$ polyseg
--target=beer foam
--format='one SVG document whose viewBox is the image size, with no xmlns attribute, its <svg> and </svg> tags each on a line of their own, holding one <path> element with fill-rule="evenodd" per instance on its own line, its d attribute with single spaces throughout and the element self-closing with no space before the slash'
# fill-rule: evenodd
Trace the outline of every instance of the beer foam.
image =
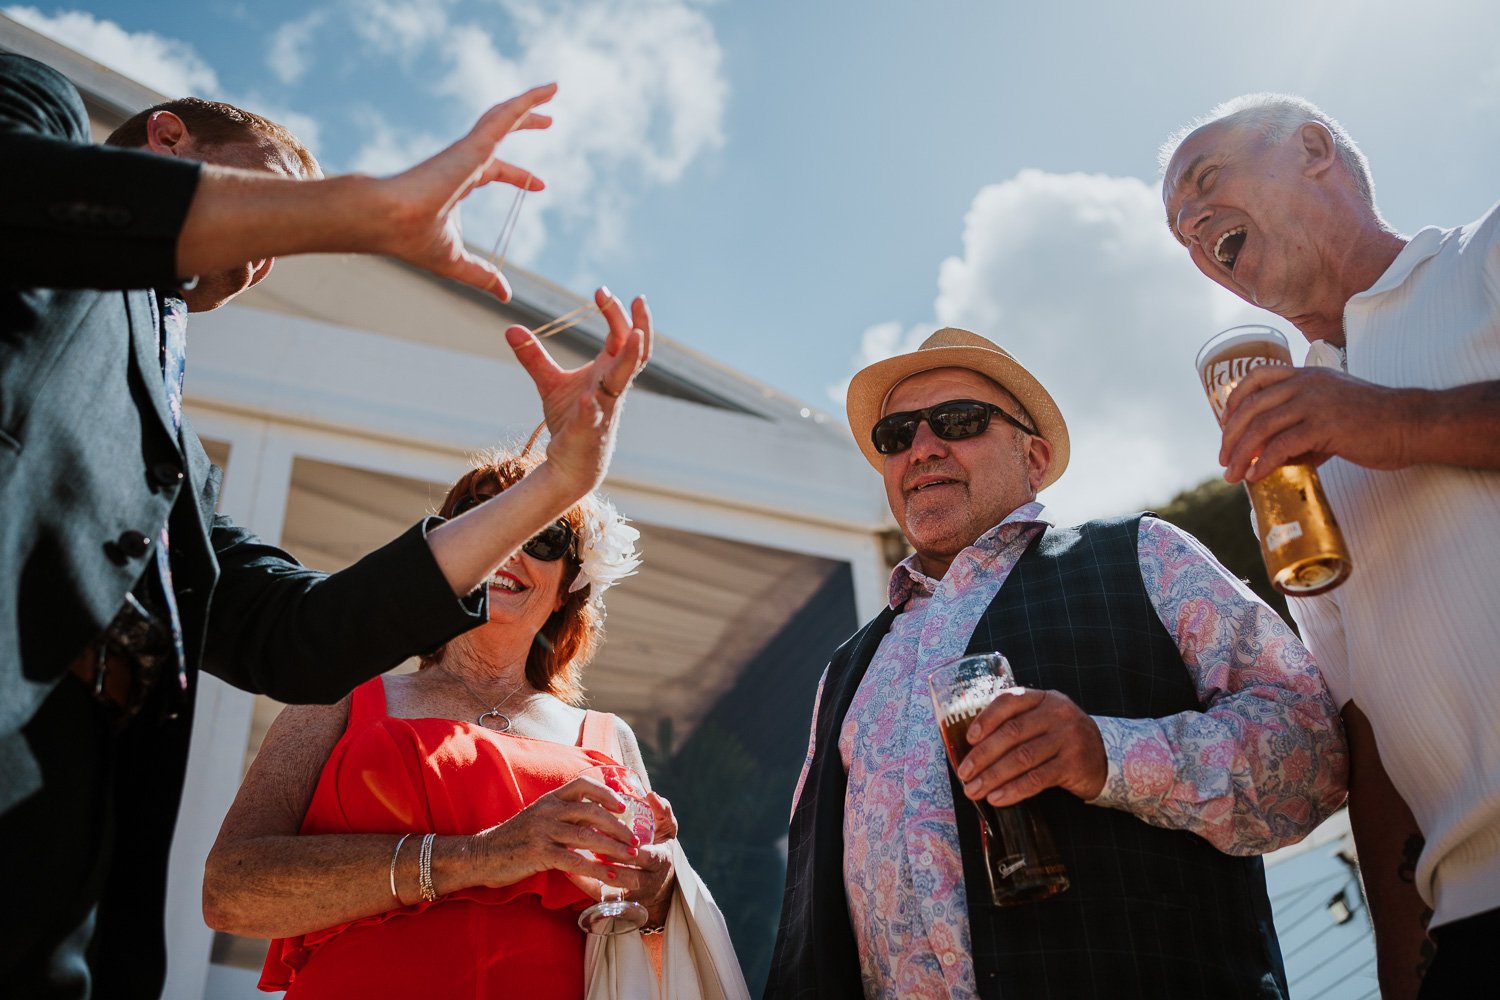
<svg viewBox="0 0 1500 1000">
<path fill-rule="evenodd" d="M 953 725 L 976 716 L 998 696 L 1002 690 L 999 684 L 974 686 L 958 692 L 947 701 L 942 712 L 942 722 L 947 725 Z"/>
</svg>

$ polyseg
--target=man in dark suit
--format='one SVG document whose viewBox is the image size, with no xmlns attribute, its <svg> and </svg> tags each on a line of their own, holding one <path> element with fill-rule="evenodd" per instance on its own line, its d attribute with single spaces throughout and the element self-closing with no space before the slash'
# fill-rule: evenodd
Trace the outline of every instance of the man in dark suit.
<svg viewBox="0 0 1500 1000">
<path fill-rule="evenodd" d="M 1068 430 L 1049 392 L 1009 354 L 970 332 L 949 328 L 932 335 L 917 351 L 874 364 L 853 377 L 848 395 L 848 421 L 869 462 L 882 473 L 891 510 L 915 553 L 892 571 L 889 606 L 837 651 L 819 687 L 808 757 L 790 823 L 787 885 L 768 998 L 846 997 L 1285 997 L 1287 988 L 1258 854 L 1301 838 L 1343 801 L 1346 752 L 1336 710 L 1305 650 L 1281 620 L 1191 538 L 1155 517 L 1136 515 L 1055 528 L 1035 496 L 1068 465 Z M 1027 799 L 1049 826 L 1072 885 L 1049 899 L 1001 908 L 992 904 L 976 813 L 963 797 L 1005 807 Z M 960 784 L 947 765 L 926 679 L 939 664 L 967 653 L 1003 652 L 1024 691 L 994 700 L 971 725 Z"/>
<path fill-rule="evenodd" d="M 649 353 L 650 318 L 641 299 L 630 314 L 603 289 L 596 299 L 611 326 L 604 352 L 579 370 L 561 371 L 527 330 L 513 327 L 506 336 L 537 384 L 553 435 L 546 464 L 516 489 L 450 522 L 429 518 L 340 574 L 317 574 L 214 513 L 219 478 L 180 409 L 186 307 L 212 308 L 265 277 L 277 253 L 379 251 L 507 297 L 500 273 L 465 251 L 451 210 L 472 188 L 497 180 L 536 189 L 541 182 L 496 158 L 496 145 L 510 130 L 548 125 L 533 109 L 554 91 L 541 87 L 493 109 L 450 149 L 396 177 L 313 179 L 317 164 L 283 128 L 229 106 L 187 101 L 152 109 L 128 123 L 143 150 L 90 147 L 83 103 L 69 82 L 37 61 L 0 55 L 0 576 L 0 869 L 8 891 L 0 929 L 0 991 L 21 997 L 158 996 L 164 973 L 162 918 L 166 860 L 180 794 L 198 670 L 288 702 L 327 702 L 409 656 L 434 647 L 484 620 L 486 580 L 518 547 L 596 485 L 608 463 L 620 396 Z"/>
</svg>

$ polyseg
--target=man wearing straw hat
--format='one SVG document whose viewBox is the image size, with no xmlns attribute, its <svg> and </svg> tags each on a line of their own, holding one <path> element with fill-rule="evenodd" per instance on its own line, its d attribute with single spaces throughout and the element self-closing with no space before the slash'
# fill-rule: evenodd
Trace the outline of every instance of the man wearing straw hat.
<svg viewBox="0 0 1500 1000">
<path fill-rule="evenodd" d="M 847 408 L 851 429 L 869 461 L 882 474 L 892 512 L 915 552 L 890 575 L 889 606 L 837 651 L 820 685 L 807 761 L 793 808 L 786 893 L 767 997 L 1286 997 L 1287 986 L 1258 854 L 1302 838 L 1344 799 L 1346 753 L 1337 713 L 1306 651 L 1281 620 L 1190 537 L 1157 518 L 1139 514 L 1055 528 L 1035 496 L 1067 468 L 1069 434 L 1048 391 L 1008 353 L 974 333 L 950 328 L 935 333 L 917 351 L 870 365 L 851 380 Z M 1005 807 L 1029 798 L 1051 828 L 1072 887 L 1049 900 L 1001 908 L 990 904 L 974 809 L 954 807 L 960 795 Z M 962 785 L 950 775 L 927 690 L 927 674 L 949 658 L 990 650 L 1005 653 L 1024 692 L 994 701 L 971 727 Z"/>
</svg>

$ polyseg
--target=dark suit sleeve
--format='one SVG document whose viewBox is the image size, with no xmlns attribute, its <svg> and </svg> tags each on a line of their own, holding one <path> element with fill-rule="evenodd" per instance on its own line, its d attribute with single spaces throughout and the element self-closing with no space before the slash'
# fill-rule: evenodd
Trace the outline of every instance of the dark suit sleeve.
<svg viewBox="0 0 1500 1000">
<path fill-rule="evenodd" d="M 211 535 L 221 574 L 210 606 L 204 668 L 232 684 L 291 703 L 332 703 L 361 682 L 397 665 L 405 659 L 432 649 L 485 621 L 486 599 L 482 590 L 462 600 L 454 597 L 426 542 L 426 532 L 441 521 L 430 517 L 344 570 L 331 575 L 312 570 L 223 517 L 216 517 Z"/>
<path fill-rule="evenodd" d="M 124 289 L 174 286 L 178 280 L 175 261 L 177 239 L 198 182 L 199 164 L 140 151 L 89 145 L 88 118 L 78 92 L 66 78 L 38 61 L 0 52 L 0 285 L 16 288 L 79 288 Z"/>
</svg>

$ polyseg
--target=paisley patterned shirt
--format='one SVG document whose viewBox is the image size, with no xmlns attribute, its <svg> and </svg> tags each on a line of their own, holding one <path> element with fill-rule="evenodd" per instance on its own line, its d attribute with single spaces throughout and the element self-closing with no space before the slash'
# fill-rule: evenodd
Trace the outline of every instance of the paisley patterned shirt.
<svg viewBox="0 0 1500 1000">
<path fill-rule="evenodd" d="M 1177 644 L 1205 710 L 1159 719 L 1136 720 L 1096 717 L 1109 761 L 1106 785 L 1093 804 L 1127 811 L 1153 825 L 1191 831 L 1231 854 L 1258 854 L 1303 837 L 1344 800 L 1347 755 L 1338 713 L 1308 653 L 1288 627 L 1194 539 L 1167 523 L 1150 517 L 1142 519 L 1138 550 L 1143 583 L 1162 622 Z M 849 777 L 845 807 L 844 878 L 867 996 L 947 998 L 975 995 L 966 899 L 946 761 L 926 684 L 926 675 L 945 660 L 962 655 L 978 621 L 1037 532 L 1046 525 L 1043 505 L 1035 501 L 1018 509 L 957 556 L 942 581 L 923 576 L 911 557 L 892 571 L 889 602 L 899 612 L 874 656 L 841 727 L 838 748 Z"/>
</svg>

